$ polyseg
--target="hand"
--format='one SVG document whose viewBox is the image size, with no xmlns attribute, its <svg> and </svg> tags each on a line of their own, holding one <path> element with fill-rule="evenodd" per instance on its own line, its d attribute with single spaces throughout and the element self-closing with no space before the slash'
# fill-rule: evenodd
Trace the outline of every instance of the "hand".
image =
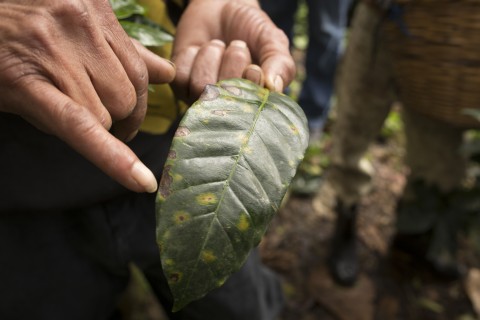
<svg viewBox="0 0 480 320">
<path fill-rule="evenodd" d="M 259 7 L 257 1 L 249 0 L 232 1 L 228 0 L 191 0 L 180 20 L 177 29 L 172 59 L 177 66 L 177 75 L 173 83 L 176 91 L 179 96 L 188 102 L 196 100 L 203 90 L 206 84 L 211 84 L 223 79 L 242 76 L 275 91 L 281 92 L 292 80 L 295 74 L 295 65 L 289 51 L 288 38 L 270 19 Z"/>
<path fill-rule="evenodd" d="M 161 83 L 170 82 L 175 76 L 175 69 L 169 62 L 158 57 L 129 38 L 119 24 L 107 0 L 2 0 L 0 6 L 0 111 L 17 114 L 37 127 L 60 138 L 106 173 L 126 187 L 138 192 L 155 191 L 157 184 L 154 176 L 122 141 L 128 141 L 135 136 L 146 112 L 147 102 L 148 82 Z"/>
</svg>

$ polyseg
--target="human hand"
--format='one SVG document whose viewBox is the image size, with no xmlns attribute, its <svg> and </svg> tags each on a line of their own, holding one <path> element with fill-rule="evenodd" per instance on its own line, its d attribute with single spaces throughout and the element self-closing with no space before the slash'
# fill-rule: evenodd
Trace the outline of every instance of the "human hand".
<svg viewBox="0 0 480 320">
<path fill-rule="evenodd" d="M 211 84 L 223 79 L 237 77 L 243 77 L 272 90 L 280 92 L 292 81 L 295 74 L 295 65 L 289 51 L 288 38 L 270 19 L 260 8 L 256 0 L 231 1 L 227 0 L 191 0 L 181 18 L 177 27 L 172 59 L 177 67 L 177 75 L 173 83 L 178 96 L 188 102 L 196 100 L 203 90 L 206 84 Z"/>
<path fill-rule="evenodd" d="M 1 0 L 0 8 L 0 111 L 17 114 L 38 128 L 61 139 L 111 177 L 129 189 L 139 192 L 154 192 L 158 186 L 153 174 L 122 141 L 128 141 L 134 137 L 145 115 L 147 104 L 148 82 L 159 83 L 171 82 L 175 75 L 174 67 L 167 61 L 158 57 L 128 37 L 119 24 L 107 0 Z"/>
</svg>

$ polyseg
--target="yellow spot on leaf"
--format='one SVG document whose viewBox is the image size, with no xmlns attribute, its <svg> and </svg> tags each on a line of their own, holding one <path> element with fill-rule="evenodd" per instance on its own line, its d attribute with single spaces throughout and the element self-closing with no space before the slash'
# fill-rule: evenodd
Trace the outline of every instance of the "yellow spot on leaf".
<svg viewBox="0 0 480 320">
<path fill-rule="evenodd" d="M 190 220 L 190 214 L 184 211 L 179 211 L 175 213 L 173 218 L 175 223 L 178 224 L 180 224 L 189 220 Z"/>
<path fill-rule="evenodd" d="M 168 266 L 173 266 L 174 264 L 174 260 L 172 259 L 166 259 L 165 261 L 165 265 Z"/>
<path fill-rule="evenodd" d="M 215 194 L 211 193 L 202 193 L 196 197 L 197 203 L 199 203 L 201 205 L 209 205 L 214 204 L 217 202 L 217 198 Z"/>
<path fill-rule="evenodd" d="M 182 180 L 183 178 L 183 176 L 179 174 L 174 174 L 173 178 L 175 182 L 176 181 L 177 182 Z"/>
<path fill-rule="evenodd" d="M 297 127 L 293 125 L 291 125 L 290 128 L 293 133 L 297 135 L 299 134 L 299 131 Z"/>
<path fill-rule="evenodd" d="M 237 228 L 241 231 L 245 231 L 249 229 L 249 222 L 246 214 L 242 214 L 237 224 Z"/>
<path fill-rule="evenodd" d="M 253 107 L 249 104 L 244 104 L 241 106 L 241 110 L 245 113 L 254 113 L 254 111 Z"/>
<path fill-rule="evenodd" d="M 203 250 L 201 254 L 202 260 L 206 263 L 210 263 L 216 260 L 217 258 L 213 252 L 209 250 Z"/>
</svg>

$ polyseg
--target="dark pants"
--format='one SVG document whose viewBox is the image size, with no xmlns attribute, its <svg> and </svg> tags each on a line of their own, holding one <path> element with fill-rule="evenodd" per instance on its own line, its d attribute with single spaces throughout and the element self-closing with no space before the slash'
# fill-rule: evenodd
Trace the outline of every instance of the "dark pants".
<svg viewBox="0 0 480 320">
<path fill-rule="evenodd" d="M 351 0 L 307 0 L 308 10 L 308 32 L 309 42 L 306 54 L 305 68 L 306 75 L 299 98 L 299 104 L 303 109 L 309 121 L 310 129 L 321 129 L 327 119 L 332 95 L 337 62 L 341 52 L 341 46 L 348 18 L 348 12 L 351 4 Z M 283 30 L 292 42 L 293 36 L 294 19 L 299 0 L 260 0 L 262 7 L 269 15 L 279 28 Z"/>
<path fill-rule="evenodd" d="M 104 186 L 114 183 L 105 177 L 84 186 L 78 185 L 78 180 L 71 180 L 72 190 L 68 191 L 58 186 L 70 186 L 67 182 L 55 184 L 51 181 L 60 181 L 62 176 L 43 181 L 44 189 L 31 189 L 24 195 L 25 203 L 22 210 L 0 210 L 0 319 L 5 320 L 67 320 L 86 320 L 107 319 L 113 314 L 119 299 L 129 280 L 129 263 L 134 262 L 144 273 L 167 312 L 171 309 L 171 297 L 161 270 L 160 259 L 155 237 L 155 195 L 131 193 L 115 185 L 105 191 Z M 261 264 L 258 252 L 254 251 L 240 271 L 234 275 L 221 287 L 177 313 L 170 315 L 171 319 L 242 320 L 273 320 L 282 306 L 283 298 L 278 278 Z M 35 170 L 28 168 L 32 175 L 15 181 L 14 174 L 21 174 L 23 168 L 11 167 L 8 174 L 12 175 L 9 180 L 0 181 L 0 191 L 7 192 L 8 184 L 16 188 L 15 183 L 35 179 L 34 185 L 41 185 L 40 177 L 57 175 L 54 155 L 48 155 L 50 149 L 57 152 L 56 146 L 38 153 L 26 147 L 23 156 L 29 153 L 30 166 L 36 166 L 39 171 L 37 177 Z M 162 168 L 171 137 L 171 133 L 163 137 L 140 136 L 134 140 L 132 146 L 150 168 Z M 23 155 L 13 151 L 22 149 L 24 136 L 17 140 L 13 133 L 10 140 L 10 157 Z M 92 203 L 82 208 L 70 205 L 76 199 L 75 192 L 94 194 L 78 194 L 78 198 L 94 199 L 100 194 L 103 200 L 97 199 Z M 89 174 L 89 164 L 73 166 L 83 161 L 72 157 L 70 171 L 80 168 L 85 169 L 84 180 Z M 18 199 L 1 198 L 3 208 L 19 207 Z M 51 137 L 45 136 L 36 144 L 37 148 L 51 143 Z M 41 212 L 30 209 L 40 200 L 44 199 Z M 62 199 L 62 191 L 67 196 L 72 200 Z M 157 177 L 162 173 L 160 169 L 154 171 Z M 146 148 L 145 142 L 152 146 Z M 67 156 L 61 153 L 58 157 Z M 54 205 L 62 202 L 62 206 Z"/>
</svg>

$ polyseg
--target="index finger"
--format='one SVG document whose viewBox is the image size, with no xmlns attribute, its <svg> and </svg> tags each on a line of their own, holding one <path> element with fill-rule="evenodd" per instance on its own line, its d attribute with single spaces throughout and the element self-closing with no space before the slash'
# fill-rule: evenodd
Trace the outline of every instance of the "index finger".
<svg viewBox="0 0 480 320">
<path fill-rule="evenodd" d="M 153 174 L 138 158 L 131 149 L 108 132 L 88 109 L 78 104 L 49 83 L 40 81 L 35 83 L 35 88 L 31 88 L 35 105 L 50 106 L 46 108 L 35 108 L 45 111 L 35 115 L 41 124 L 96 166 L 112 178 L 127 188 L 137 192 L 155 192 L 157 188 L 157 183 Z"/>
</svg>

